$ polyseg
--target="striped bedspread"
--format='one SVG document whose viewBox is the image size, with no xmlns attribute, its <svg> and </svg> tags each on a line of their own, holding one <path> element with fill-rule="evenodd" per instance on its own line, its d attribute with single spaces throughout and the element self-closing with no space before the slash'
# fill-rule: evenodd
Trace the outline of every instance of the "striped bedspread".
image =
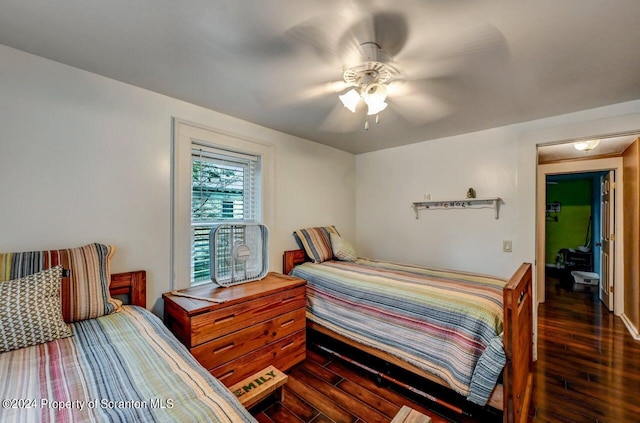
<svg viewBox="0 0 640 423">
<path fill-rule="evenodd" d="M 232 422 L 255 421 L 228 390 L 202 367 L 152 313 L 140 307 L 124 306 L 121 312 L 72 324 L 73 336 L 68 338 L 0 354 L 0 398 L 4 401 L 0 413 L 0 422 Z"/>
<path fill-rule="evenodd" d="M 459 272 L 360 259 L 355 262 L 326 261 L 320 264 L 305 263 L 294 268 L 291 274 L 307 280 L 307 318 L 318 324 L 365 345 L 385 351 L 445 380 L 451 388 L 474 403 L 485 405 L 505 364 L 505 358 L 502 342 L 503 318 L 502 289 L 507 281 L 498 278 Z"/>
</svg>

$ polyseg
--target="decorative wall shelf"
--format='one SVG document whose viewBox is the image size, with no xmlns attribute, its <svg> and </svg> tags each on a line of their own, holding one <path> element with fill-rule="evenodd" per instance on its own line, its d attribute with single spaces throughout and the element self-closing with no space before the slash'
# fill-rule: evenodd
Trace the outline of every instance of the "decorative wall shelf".
<svg viewBox="0 0 640 423">
<path fill-rule="evenodd" d="M 469 198 L 458 200 L 431 200 L 418 202 L 414 202 L 413 205 L 416 215 L 417 220 L 419 217 L 419 210 L 448 209 L 467 209 L 490 208 L 495 209 L 495 219 L 499 219 L 499 207 L 500 197 L 496 197 L 494 198 Z"/>
</svg>

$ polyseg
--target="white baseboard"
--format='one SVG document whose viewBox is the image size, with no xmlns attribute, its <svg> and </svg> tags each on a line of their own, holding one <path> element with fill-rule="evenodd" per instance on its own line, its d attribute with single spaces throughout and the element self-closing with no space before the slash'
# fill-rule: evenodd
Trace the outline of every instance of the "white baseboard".
<svg viewBox="0 0 640 423">
<path fill-rule="evenodd" d="M 638 330 L 623 312 L 620 316 L 620 317 L 630 333 L 635 340 L 640 341 L 640 334 Z"/>
</svg>

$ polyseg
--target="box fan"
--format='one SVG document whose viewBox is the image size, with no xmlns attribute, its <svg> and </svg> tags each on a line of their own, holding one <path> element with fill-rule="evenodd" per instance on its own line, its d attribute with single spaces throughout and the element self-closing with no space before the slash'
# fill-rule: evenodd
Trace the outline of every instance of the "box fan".
<svg viewBox="0 0 640 423">
<path fill-rule="evenodd" d="M 209 233 L 210 253 L 210 271 L 212 282 L 225 287 L 256 280 L 261 279 L 265 276 L 268 270 L 268 230 L 266 226 L 259 224 L 222 224 L 214 225 Z"/>
</svg>

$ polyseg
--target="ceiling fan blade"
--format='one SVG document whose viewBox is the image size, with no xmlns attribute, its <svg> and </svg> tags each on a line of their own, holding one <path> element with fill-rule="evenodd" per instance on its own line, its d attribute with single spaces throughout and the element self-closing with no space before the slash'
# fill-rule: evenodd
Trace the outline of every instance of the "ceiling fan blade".
<svg viewBox="0 0 640 423">
<path fill-rule="evenodd" d="M 341 64 L 339 54 L 339 36 L 344 32 L 348 25 L 347 19 L 343 15 L 333 14 L 326 14 L 309 19 L 286 30 L 285 34 L 288 38 L 305 46 L 311 48 L 312 51 L 323 59 L 332 62 Z"/>
<path fill-rule="evenodd" d="M 256 92 L 256 100 L 264 107 L 280 107 L 293 105 L 307 102 L 331 94 L 336 95 L 347 88 L 349 86 L 343 81 L 336 81 L 317 84 L 304 88 L 293 88 L 285 92 L 281 91 L 265 93 L 266 92 Z"/>
<path fill-rule="evenodd" d="M 360 105 L 354 114 L 346 108 L 338 101 L 329 113 L 319 128 L 321 131 L 339 133 L 350 133 L 364 127 L 364 108 Z"/>
<path fill-rule="evenodd" d="M 432 94 L 410 88 L 410 84 L 403 84 L 399 85 L 394 83 L 389 88 L 389 104 L 401 115 L 416 126 L 421 126 L 427 123 L 443 118 L 452 112 L 452 108 L 444 101 L 438 97 Z"/>
<path fill-rule="evenodd" d="M 503 33 L 491 24 L 485 24 L 462 31 L 446 45 L 441 46 L 439 57 L 452 57 L 470 55 L 478 55 L 497 54 L 502 55 L 508 53 L 508 45 Z"/>
<path fill-rule="evenodd" d="M 368 14 L 351 25 L 340 39 L 340 46 L 355 44 L 357 46 L 364 43 L 371 42 L 378 44 L 380 48 L 392 56 L 397 55 L 402 49 L 407 41 L 408 33 L 407 19 L 403 14 L 385 11 L 372 14 Z"/>
<path fill-rule="evenodd" d="M 450 30 L 444 34 L 422 42 L 419 52 L 404 52 L 403 56 L 395 58 L 402 66 L 408 79 L 418 79 L 476 71 L 497 66 L 503 66 L 508 61 L 510 56 L 508 44 L 502 32 L 492 25 L 485 24 L 463 30 L 457 29 L 452 35 Z"/>
<path fill-rule="evenodd" d="M 375 13 L 363 12 L 363 8 L 353 5 L 343 14 L 327 14 L 313 18 L 292 27 L 285 32 L 287 37 L 308 47 L 325 60 L 332 62 L 341 66 L 353 63 L 360 63 L 365 59 L 360 48 L 361 44 L 371 42 L 378 44 L 383 50 L 393 56 L 403 48 L 408 38 L 408 29 L 407 20 L 404 15 L 393 12 L 381 12 Z"/>
</svg>

